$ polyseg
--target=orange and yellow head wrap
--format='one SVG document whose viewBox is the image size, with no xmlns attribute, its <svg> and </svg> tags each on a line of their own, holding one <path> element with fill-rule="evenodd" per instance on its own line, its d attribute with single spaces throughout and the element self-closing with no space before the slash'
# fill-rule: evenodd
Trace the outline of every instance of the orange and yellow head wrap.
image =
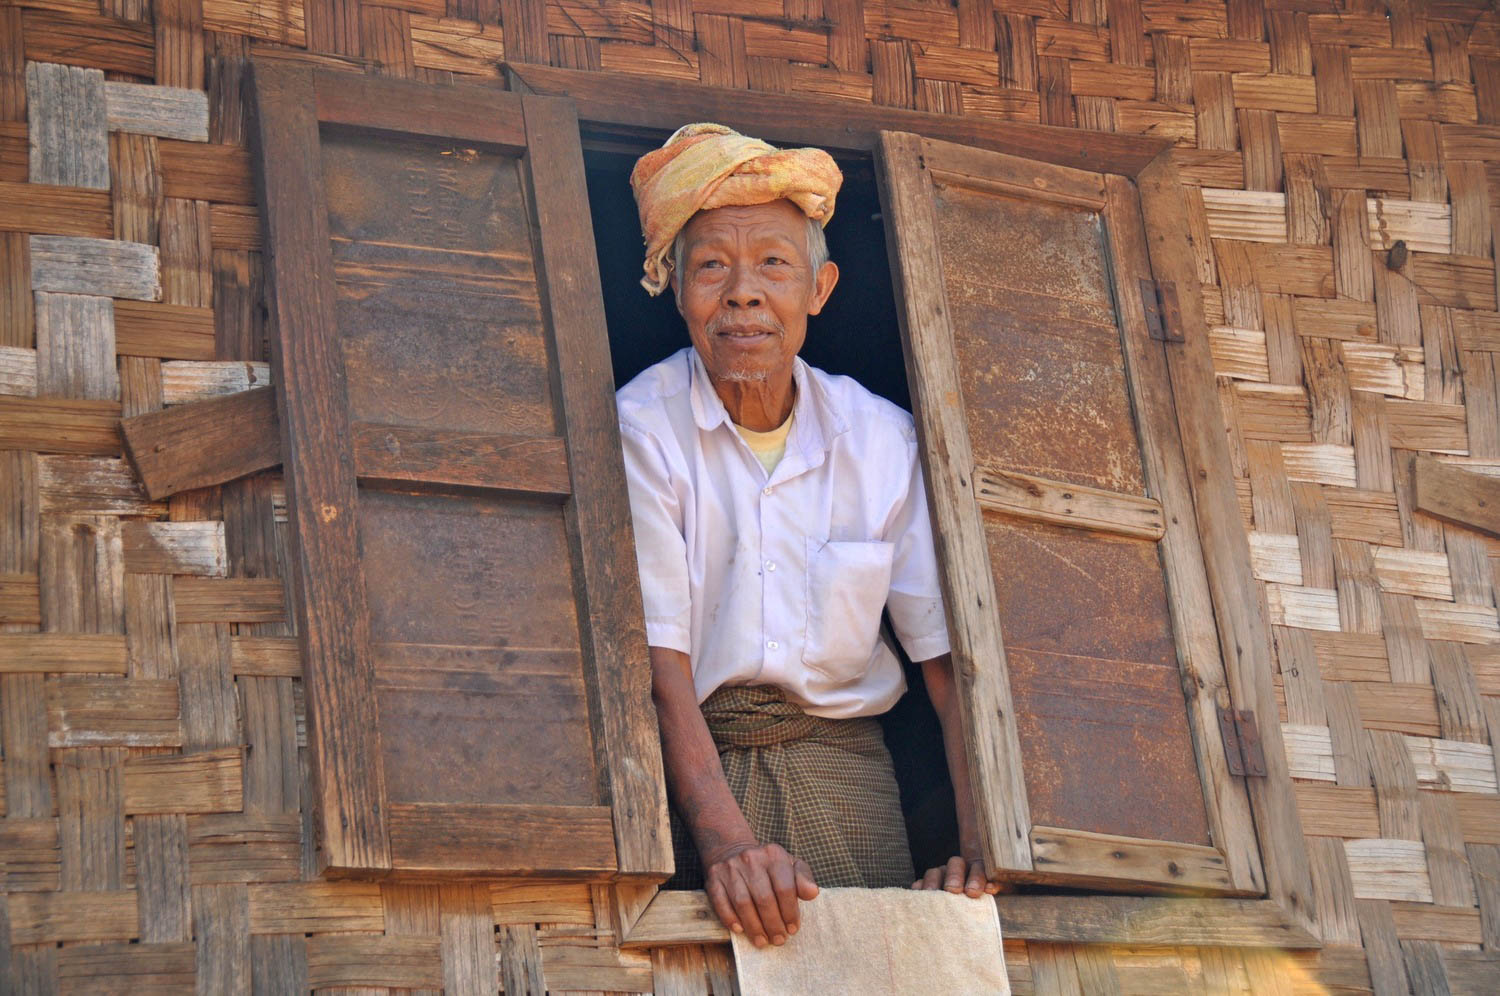
<svg viewBox="0 0 1500 996">
<path fill-rule="evenodd" d="M 831 156 L 817 147 L 779 150 L 765 142 L 713 123 L 696 123 L 679 128 L 662 147 L 640 158 L 629 179 L 636 199 L 646 247 L 642 285 L 654 296 L 667 286 L 670 279 L 669 256 L 677 234 L 697 212 L 727 206 L 754 205 L 786 198 L 798 206 L 808 217 L 825 225 L 832 215 L 843 176 Z"/>
</svg>

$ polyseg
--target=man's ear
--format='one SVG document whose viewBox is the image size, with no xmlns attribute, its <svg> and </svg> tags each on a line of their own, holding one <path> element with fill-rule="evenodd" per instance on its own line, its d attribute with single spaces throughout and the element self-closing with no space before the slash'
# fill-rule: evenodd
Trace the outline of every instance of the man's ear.
<svg viewBox="0 0 1500 996">
<path fill-rule="evenodd" d="M 815 276 L 812 299 L 809 304 L 808 315 L 818 315 L 838 282 L 839 274 L 839 269 L 833 261 L 829 260 L 823 263 Z"/>
</svg>

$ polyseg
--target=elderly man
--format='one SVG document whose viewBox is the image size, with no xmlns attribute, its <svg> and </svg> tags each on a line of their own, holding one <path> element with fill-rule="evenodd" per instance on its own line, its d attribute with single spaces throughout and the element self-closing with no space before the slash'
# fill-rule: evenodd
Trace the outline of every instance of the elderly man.
<svg viewBox="0 0 1500 996">
<path fill-rule="evenodd" d="M 810 315 L 819 314 L 838 281 L 823 235 L 842 177 L 830 156 L 817 149 L 780 150 L 717 125 L 687 125 L 638 163 L 631 177 L 647 242 L 644 286 L 654 295 L 670 284 L 692 345 L 644 371 L 617 394 L 668 787 L 674 804 L 675 886 L 705 888 L 721 921 L 759 945 L 782 943 L 798 929 L 798 901 L 815 897 L 818 885 L 939 887 L 976 896 L 995 891 L 981 863 L 935 558 L 912 418 L 848 378 L 829 376 L 798 359 Z M 883 609 L 910 658 L 919 662 L 942 724 L 964 852 L 915 881 L 894 776 L 877 721 L 906 690 L 901 665 L 879 634 Z"/>
</svg>

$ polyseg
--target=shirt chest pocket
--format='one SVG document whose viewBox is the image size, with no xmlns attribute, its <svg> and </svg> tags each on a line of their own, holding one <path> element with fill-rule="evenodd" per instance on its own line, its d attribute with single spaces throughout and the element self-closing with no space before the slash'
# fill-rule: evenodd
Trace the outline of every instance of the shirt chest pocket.
<svg viewBox="0 0 1500 996">
<path fill-rule="evenodd" d="M 876 642 L 881 615 L 889 593 L 895 544 L 878 541 L 825 541 L 807 539 L 807 625 L 803 651 L 803 663 L 837 680 L 853 680 L 865 674 Z"/>
</svg>

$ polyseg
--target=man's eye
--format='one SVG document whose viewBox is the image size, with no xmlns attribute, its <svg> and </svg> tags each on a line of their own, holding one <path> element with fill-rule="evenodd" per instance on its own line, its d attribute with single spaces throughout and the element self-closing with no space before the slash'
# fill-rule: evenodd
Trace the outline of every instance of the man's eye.
<svg viewBox="0 0 1500 996">
<path fill-rule="evenodd" d="M 787 261 L 781 257 L 771 256 L 766 258 L 766 263 L 772 265 L 785 265 Z"/>
</svg>

